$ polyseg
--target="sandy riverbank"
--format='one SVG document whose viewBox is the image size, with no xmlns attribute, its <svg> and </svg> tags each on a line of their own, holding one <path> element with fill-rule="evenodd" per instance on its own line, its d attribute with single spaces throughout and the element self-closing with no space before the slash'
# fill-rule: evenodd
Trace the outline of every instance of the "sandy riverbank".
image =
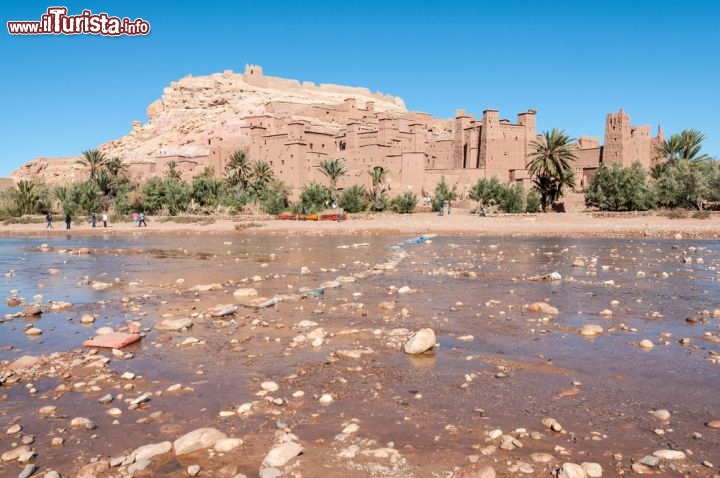
<svg viewBox="0 0 720 478">
<path fill-rule="evenodd" d="M 453 214 L 440 217 L 434 213 L 397 214 L 383 213 L 354 216 L 340 223 L 331 221 L 287 221 L 247 216 L 230 219 L 210 219 L 188 223 L 150 217 L 148 227 L 137 228 L 133 222 L 111 223 L 108 228 L 99 227 L 92 229 L 89 224 L 74 224 L 71 230 L 72 235 L 101 234 L 136 234 L 207 233 L 226 233 L 238 230 L 246 233 L 334 234 L 347 235 L 393 233 L 397 232 L 410 234 L 439 233 L 466 235 L 482 235 L 582 237 L 653 237 L 720 238 L 720 215 L 714 214 L 706 219 L 686 218 L 674 219 L 655 213 L 620 214 L 577 213 L 518 215 L 501 215 L 489 217 L 478 217 L 465 210 L 455 210 Z M 59 235 L 67 233 L 64 223 L 55 222 L 53 230 L 46 229 L 45 223 L 0 225 L 0 234 L 10 236 L 33 235 Z"/>
</svg>

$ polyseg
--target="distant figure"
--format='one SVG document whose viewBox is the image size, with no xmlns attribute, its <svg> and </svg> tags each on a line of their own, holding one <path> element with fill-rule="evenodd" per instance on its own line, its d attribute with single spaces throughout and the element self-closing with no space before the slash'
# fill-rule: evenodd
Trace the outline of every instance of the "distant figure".
<svg viewBox="0 0 720 478">
<path fill-rule="evenodd" d="M 450 215 L 452 206 L 452 204 L 450 200 L 448 200 L 447 205 L 447 211 L 448 215 Z"/>
<path fill-rule="evenodd" d="M 102 216 L 103 226 L 103 227 L 107 227 L 107 225 L 108 217 L 107 212 L 104 212 Z"/>
<path fill-rule="evenodd" d="M 341 207 L 338 211 L 338 222 L 341 222 L 344 218 L 344 212 L 342 208 Z"/>
<path fill-rule="evenodd" d="M 133 212 L 132 217 L 133 222 L 137 224 L 138 222 L 138 217 L 139 217 L 138 213 L 134 213 Z"/>
<path fill-rule="evenodd" d="M 66 229 L 69 230 L 71 229 L 71 223 L 72 219 L 70 213 L 68 212 L 65 217 Z"/>
<path fill-rule="evenodd" d="M 484 207 L 484 206 L 480 209 L 479 214 L 482 217 L 486 217 L 486 211 Z"/>
<path fill-rule="evenodd" d="M 146 223 L 144 214 L 145 213 L 141 212 L 138 217 L 138 226 L 139 228 L 141 224 L 147 227 L 147 223 Z"/>
<path fill-rule="evenodd" d="M 443 216 L 444 214 L 445 202 L 444 198 L 442 201 L 441 199 L 439 211 L 439 216 Z"/>
<path fill-rule="evenodd" d="M 304 206 L 303 205 L 301 212 L 302 220 L 305 221 L 306 221 L 306 210 Z"/>
<path fill-rule="evenodd" d="M 51 213 L 49 211 L 46 216 L 47 224 L 46 228 L 54 229 L 52 223 L 53 218 Z"/>
<path fill-rule="evenodd" d="M 97 219 L 97 215 L 96 212 L 92 212 L 91 217 L 91 224 L 94 229 L 96 226 Z"/>
</svg>

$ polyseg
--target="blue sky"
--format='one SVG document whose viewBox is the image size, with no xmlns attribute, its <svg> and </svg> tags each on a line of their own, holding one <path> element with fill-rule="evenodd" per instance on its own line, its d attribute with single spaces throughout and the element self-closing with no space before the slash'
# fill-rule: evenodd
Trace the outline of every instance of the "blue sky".
<svg viewBox="0 0 720 478">
<path fill-rule="evenodd" d="M 611 0 L 590 2 L 555 0 L 387 2 L 377 0 L 224 2 L 198 1 L 49 2 L 4 0 L 0 4 L 3 32 L 0 41 L 0 88 L 2 92 L 0 177 L 38 156 L 72 156 L 130 132 L 132 120 L 146 121 L 145 109 L 173 81 L 187 75 L 205 75 L 230 69 L 241 73 L 246 63 L 263 65 L 265 74 L 307 81 L 361 86 L 404 98 L 407 108 L 449 119 L 459 107 L 479 117 L 485 108 L 499 109 L 501 116 L 515 121 L 518 112 L 536 108 L 539 131 L 559 127 L 573 136 L 603 136 L 606 113 L 624 109 L 636 125 L 662 126 L 667 134 L 694 127 L 706 135 L 703 152 L 720 157 L 720 130 L 716 116 L 720 110 L 720 34 L 720 1 Z M 64 5 L 72 15 L 85 10 L 133 19 L 141 17 L 152 25 L 149 36 L 111 38 L 91 35 L 14 36 L 7 33 L 6 21 L 39 19 L 49 6 Z"/>
</svg>

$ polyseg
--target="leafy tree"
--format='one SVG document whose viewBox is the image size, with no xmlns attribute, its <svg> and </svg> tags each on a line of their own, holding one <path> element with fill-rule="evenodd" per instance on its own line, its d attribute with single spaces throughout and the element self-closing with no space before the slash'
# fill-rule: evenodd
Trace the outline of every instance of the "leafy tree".
<svg viewBox="0 0 720 478">
<path fill-rule="evenodd" d="M 550 132 L 544 132 L 542 140 L 531 142 L 534 151 L 530 154 L 531 161 L 528 165 L 528 170 L 541 197 L 541 204 L 543 212 L 547 210 L 547 206 L 557 201 L 562 196 L 564 187 L 574 187 L 575 183 L 573 164 L 577 159 L 572 140 L 564 131 L 553 128 Z"/>
<path fill-rule="evenodd" d="M 372 189 L 371 193 L 373 205 L 373 209 L 376 211 L 381 211 L 385 209 L 386 197 L 384 193 L 390 189 L 389 183 L 388 185 L 387 180 L 390 171 L 380 166 L 376 166 L 369 170 L 368 172 L 372 180 Z"/>
<path fill-rule="evenodd" d="M 181 180 L 181 174 L 178 167 L 177 163 L 173 160 L 172 160 L 167 163 L 167 170 L 165 176 L 166 178 L 176 180 Z"/>
<path fill-rule="evenodd" d="M 363 211 L 367 208 L 367 192 L 363 186 L 359 185 L 354 185 L 349 188 L 344 189 L 340 195 L 338 202 L 338 206 L 348 213 L 355 213 Z"/>
<path fill-rule="evenodd" d="M 717 165 L 715 161 L 698 160 L 692 161 L 680 160 L 662 170 L 656 182 L 659 204 L 666 207 L 673 207 L 697 209 L 701 209 L 705 200 L 717 198 L 718 190 L 712 186 L 717 184 Z"/>
<path fill-rule="evenodd" d="M 601 164 L 586 193 L 585 202 L 586 206 L 593 207 L 608 211 L 626 211 L 647 210 L 652 208 L 654 204 L 654 190 L 647 180 L 647 173 L 637 161 L 627 169 L 619 163 L 614 163 L 611 167 Z"/>
<path fill-rule="evenodd" d="M 75 183 L 71 185 L 69 193 L 71 201 L 65 203 L 65 212 L 77 212 L 77 211 L 89 214 L 90 213 L 98 210 L 99 204 L 99 199 L 100 191 L 96 185 L 94 180 L 89 180 L 79 183 Z"/>
<path fill-rule="evenodd" d="M 495 175 L 489 180 L 481 177 L 470 189 L 468 195 L 471 199 L 476 200 L 478 204 L 476 211 L 478 215 L 484 207 L 493 205 L 498 203 L 503 190 L 503 186 Z"/>
<path fill-rule="evenodd" d="M 337 180 L 341 177 L 347 175 L 349 171 L 342 160 L 335 158 L 333 159 L 325 159 L 320 161 L 319 167 L 322 174 L 329 178 L 330 184 L 329 188 L 331 196 L 331 200 L 336 200 L 337 184 Z"/>
<path fill-rule="evenodd" d="M 439 211 L 441 206 L 443 202 L 452 201 L 457 199 L 457 195 L 455 185 L 451 190 L 445 180 L 444 176 L 442 176 L 440 181 L 437 185 L 435 189 L 433 198 L 432 203 L 432 211 Z"/>
<path fill-rule="evenodd" d="M 80 164 L 88 168 L 90 173 L 90 179 L 94 179 L 96 175 L 106 164 L 108 160 L 106 156 L 97 149 L 93 149 L 91 150 L 87 150 L 82 153 L 83 158 L 76 161 L 77 164 Z"/>
<path fill-rule="evenodd" d="M 166 209 L 169 215 L 175 215 L 186 210 L 191 199 L 192 190 L 190 186 L 187 182 L 169 178 L 151 178 L 142 186 L 142 204 L 138 209 L 150 214 L 156 213 L 162 209 Z"/>
<path fill-rule="evenodd" d="M 418 201 L 417 195 L 411 191 L 407 191 L 402 194 L 394 198 L 391 203 L 391 206 L 394 211 L 398 213 L 412 213 L 417 205 Z"/>
<path fill-rule="evenodd" d="M 225 180 L 230 187 L 239 186 L 243 188 L 247 187 L 248 179 L 251 170 L 250 161 L 247 151 L 244 149 L 239 149 L 233 153 L 225 167 Z"/>
<path fill-rule="evenodd" d="M 331 199 L 330 190 L 325 186 L 314 181 L 302 188 L 298 203 L 294 209 L 301 209 L 304 207 L 307 213 L 315 213 L 324 209 Z"/>
</svg>

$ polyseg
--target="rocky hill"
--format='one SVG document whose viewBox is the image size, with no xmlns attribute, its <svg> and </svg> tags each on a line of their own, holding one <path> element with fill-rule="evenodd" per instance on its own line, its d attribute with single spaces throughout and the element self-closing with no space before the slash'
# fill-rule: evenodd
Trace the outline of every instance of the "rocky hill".
<svg viewBox="0 0 720 478">
<path fill-rule="evenodd" d="M 134 166 L 145 164 L 163 156 L 202 157 L 210 153 L 209 140 L 230 137 L 248 124 L 251 118 L 265 115 L 286 120 L 300 119 L 329 131 L 337 131 L 346 121 L 325 120 L 311 114 L 312 106 L 324 106 L 341 110 L 347 98 L 354 98 L 359 106 L 373 103 L 375 111 L 398 115 L 407 111 L 402 99 L 370 91 L 364 88 L 325 84 L 318 85 L 263 75 L 261 66 L 247 66 L 243 75 L 231 71 L 200 77 L 185 77 L 165 88 L 162 97 L 151 104 L 147 109 L 148 122 L 133 121 L 131 133 L 121 138 L 97 147 L 109 157 L 119 157 L 128 165 L 131 173 Z M 51 185 L 85 178 L 86 172 L 76 161 L 78 157 L 54 158 L 40 157 L 18 168 L 9 176 L 15 181 L 26 179 L 43 179 Z"/>
</svg>

